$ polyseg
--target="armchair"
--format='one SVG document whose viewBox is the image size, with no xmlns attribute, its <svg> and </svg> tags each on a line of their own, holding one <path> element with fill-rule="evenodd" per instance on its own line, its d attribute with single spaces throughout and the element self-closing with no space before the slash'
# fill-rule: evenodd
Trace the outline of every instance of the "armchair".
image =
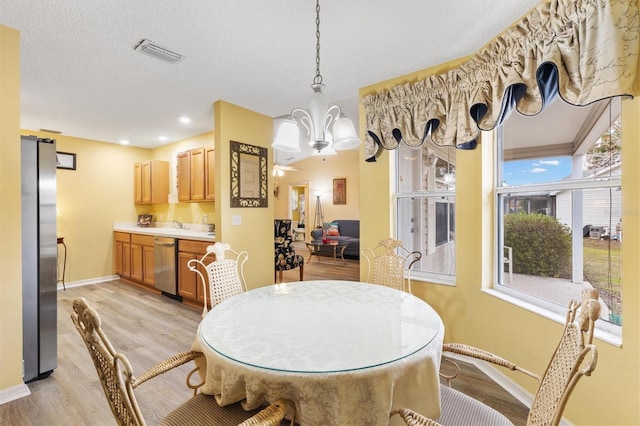
<svg viewBox="0 0 640 426">
<path fill-rule="evenodd" d="M 555 426 L 560 423 L 564 409 L 573 390 L 582 376 L 590 376 L 596 367 L 597 359 L 597 349 L 593 343 L 594 323 L 599 318 L 601 307 L 599 303 L 597 290 L 583 290 L 581 303 L 573 300 L 569 303 L 565 326 L 558 345 L 549 362 L 546 371 L 540 376 L 523 368 L 508 360 L 481 349 L 462 344 L 448 343 L 443 346 L 443 351 L 478 359 L 524 374 L 536 380 L 539 385 L 530 409 L 526 425 L 550 425 Z M 511 424 L 507 418 L 497 411 L 463 393 L 448 386 L 441 385 L 441 416 L 435 421 L 427 418 L 407 408 L 398 408 L 393 410 L 391 415 L 400 415 L 407 425 L 463 425 L 478 424 L 507 425 Z"/>
<path fill-rule="evenodd" d="M 139 385 L 170 370 L 203 356 L 200 352 L 189 351 L 180 353 L 164 360 L 139 376 L 134 375 L 132 367 L 125 355 L 115 349 L 103 331 L 100 316 L 83 297 L 73 301 L 73 311 L 71 318 L 89 352 L 105 395 L 117 425 L 145 426 L 146 423 L 137 401 L 135 393 Z M 162 426 L 195 425 L 205 425 L 228 426 L 241 424 L 265 426 L 270 425 L 290 424 L 284 419 L 286 404 L 293 406 L 289 401 L 279 400 L 261 411 L 255 410 L 250 412 L 244 411 L 239 403 L 224 407 L 219 405 L 213 396 L 197 393 L 198 388 L 203 384 L 192 384 L 190 380 L 194 373 L 198 371 L 197 367 L 186 376 L 186 385 L 194 391 L 194 396 L 171 412 L 157 423 Z"/>
<path fill-rule="evenodd" d="M 304 257 L 296 254 L 293 245 L 293 238 L 291 228 L 292 221 L 289 219 L 274 219 L 274 235 L 275 257 L 275 262 L 274 281 L 278 282 L 275 275 L 278 273 L 280 283 L 282 280 L 283 271 L 300 268 L 299 273 L 300 281 L 303 281 L 304 263 Z"/>
</svg>

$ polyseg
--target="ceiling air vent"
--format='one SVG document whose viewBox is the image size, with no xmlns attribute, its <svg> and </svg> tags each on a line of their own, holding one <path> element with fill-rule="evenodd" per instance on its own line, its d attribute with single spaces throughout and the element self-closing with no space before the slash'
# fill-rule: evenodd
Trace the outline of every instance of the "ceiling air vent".
<svg viewBox="0 0 640 426">
<path fill-rule="evenodd" d="M 134 50 L 153 57 L 160 60 L 170 63 L 175 63 L 180 61 L 184 59 L 184 55 L 179 54 L 162 47 L 147 39 L 142 39 L 134 48 Z"/>
</svg>

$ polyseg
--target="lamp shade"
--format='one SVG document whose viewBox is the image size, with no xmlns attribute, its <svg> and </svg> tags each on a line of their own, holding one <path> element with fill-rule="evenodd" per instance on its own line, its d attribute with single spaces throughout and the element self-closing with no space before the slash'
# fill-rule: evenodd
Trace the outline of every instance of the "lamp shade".
<svg viewBox="0 0 640 426">
<path fill-rule="evenodd" d="M 282 120 L 277 130 L 275 138 L 272 146 L 276 149 L 288 152 L 300 152 L 299 139 L 299 129 L 293 117 L 289 117 Z"/>
<path fill-rule="evenodd" d="M 361 142 L 357 136 L 353 122 L 343 113 L 341 112 L 335 120 L 333 126 L 333 148 L 336 150 L 343 150 L 357 147 Z"/>
</svg>

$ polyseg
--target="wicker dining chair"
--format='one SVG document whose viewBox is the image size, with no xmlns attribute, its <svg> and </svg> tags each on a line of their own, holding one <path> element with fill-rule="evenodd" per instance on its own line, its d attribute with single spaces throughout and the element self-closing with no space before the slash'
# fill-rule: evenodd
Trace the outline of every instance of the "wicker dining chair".
<svg viewBox="0 0 640 426">
<path fill-rule="evenodd" d="M 202 353 L 190 351 L 177 354 L 157 364 L 138 377 L 134 376 L 132 368 L 126 356 L 116 351 L 103 331 L 100 317 L 96 311 L 90 307 L 85 297 L 73 300 L 73 312 L 71 317 L 88 350 L 96 369 L 107 400 L 117 423 L 123 426 L 142 426 L 146 424 L 134 392 L 138 386 L 148 380 L 202 356 Z M 244 411 L 240 403 L 224 407 L 219 406 L 214 397 L 196 392 L 202 383 L 195 385 L 191 384 L 191 377 L 199 369 L 195 368 L 187 375 L 186 382 L 188 387 L 194 390 L 194 396 L 167 415 L 157 424 L 164 426 L 191 425 L 208 425 L 229 426 L 238 424 L 268 426 L 290 423 L 284 419 L 287 405 L 291 406 L 295 417 L 295 408 L 292 403 L 282 400 L 275 402 L 262 410 Z"/>
<path fill-rule="evenodd" d="M 388 238 L 384 240 L 380 240 L 379 245 L 371 249 L 367 248 L 363 249 L 362 253 L 368 263 L 368 272 L 367 281 L 371 283 L 382 285 L 400 290 L 405 290 L 405 271 L 407 271 L 407 291 L 411 294 L 411 283 L 410 272 L 413 265 L 420 260 L 422 256 L 419 251 L 415 251 L 411 252 L 403 246 L 403 242 L 392 238 Z"/>
<path fill-rule="evenodd" d="M 584 376 L 590 376 L 596 367 L 597 359 L 597 348 L 592 344 L 595 321 L 599 318 L 601 307 L 599 303 L 597 290 L 583 290 L 581 304 L 573 300 L 569 303 L 564 329 L 558 345 L 552 356 L 542 377 L 496 355 L 471 346 L 451 343 L 443 345 L 443 351 L 483 360 L 512 370 L 521 372 L 537 380 L 539 385 L 528 414 L 527 425 L 558 425 L 562 418 L 562 414 L 572 392 L 579 380 Z M 392 411 L 391 416 L 399 414 L 408 426 L 463 425 L 480 424 L 501 425 L 508 425 L 512 424 L 504 415 L 473 398 L 445 385 L 441 385 L 441 414 L 437 421 L 427 418 L 409 409 L 402 408 Z M 580 313 L 576 320 L 580 306 Z"/>
<path fill-rule="evenodd" d="M 203 293 L 204 297 L 202 317 L 204 317 L 208 311 L 208 304 L 212 308 L 226 299 L 230 297 L 241 293 L 247 291 L 244 275 L 244 265 L 248 258 L 248 251 L 237 252 L 231 249 L 229 245 L 217 242 L 207 247 L 207 253 L 200 259 L 192 259 L 187 262 L 189 270 L 197 273 L 203 286 Z M 209 295 L 209 304 L 207 301 L 207 292 Z"/>
</svg>

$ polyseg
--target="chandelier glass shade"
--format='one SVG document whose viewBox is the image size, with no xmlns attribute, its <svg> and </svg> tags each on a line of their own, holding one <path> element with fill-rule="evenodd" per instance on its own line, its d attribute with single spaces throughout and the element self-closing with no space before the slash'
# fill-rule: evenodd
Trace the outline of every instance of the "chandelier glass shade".
<svg viewBox="0 0 640 426">
<path fill-rule="evenodd" d="M 323 92 L 324 86 L 320 72 L 320 37 L 319 0 L 316 0 L 316 74 L 311 87 L 313 91 L 308 100 L 308 109 L 296 108 L 285 118 L 281 120 L 280 124 L 275 133 L 274 141 L 272 145 L 275 149 L 290 152 L 301 152 L 299 123 L 306 129 L 306 133 L 309 138 L 308 143 L 313 150 L 313 155 L 328 155 L 335 154 L 337 150 L 356 148 L 360 142 L 353 123 L 342 111 L 338 105 L 328 106 L 328 102 Z"/>
</svg>

